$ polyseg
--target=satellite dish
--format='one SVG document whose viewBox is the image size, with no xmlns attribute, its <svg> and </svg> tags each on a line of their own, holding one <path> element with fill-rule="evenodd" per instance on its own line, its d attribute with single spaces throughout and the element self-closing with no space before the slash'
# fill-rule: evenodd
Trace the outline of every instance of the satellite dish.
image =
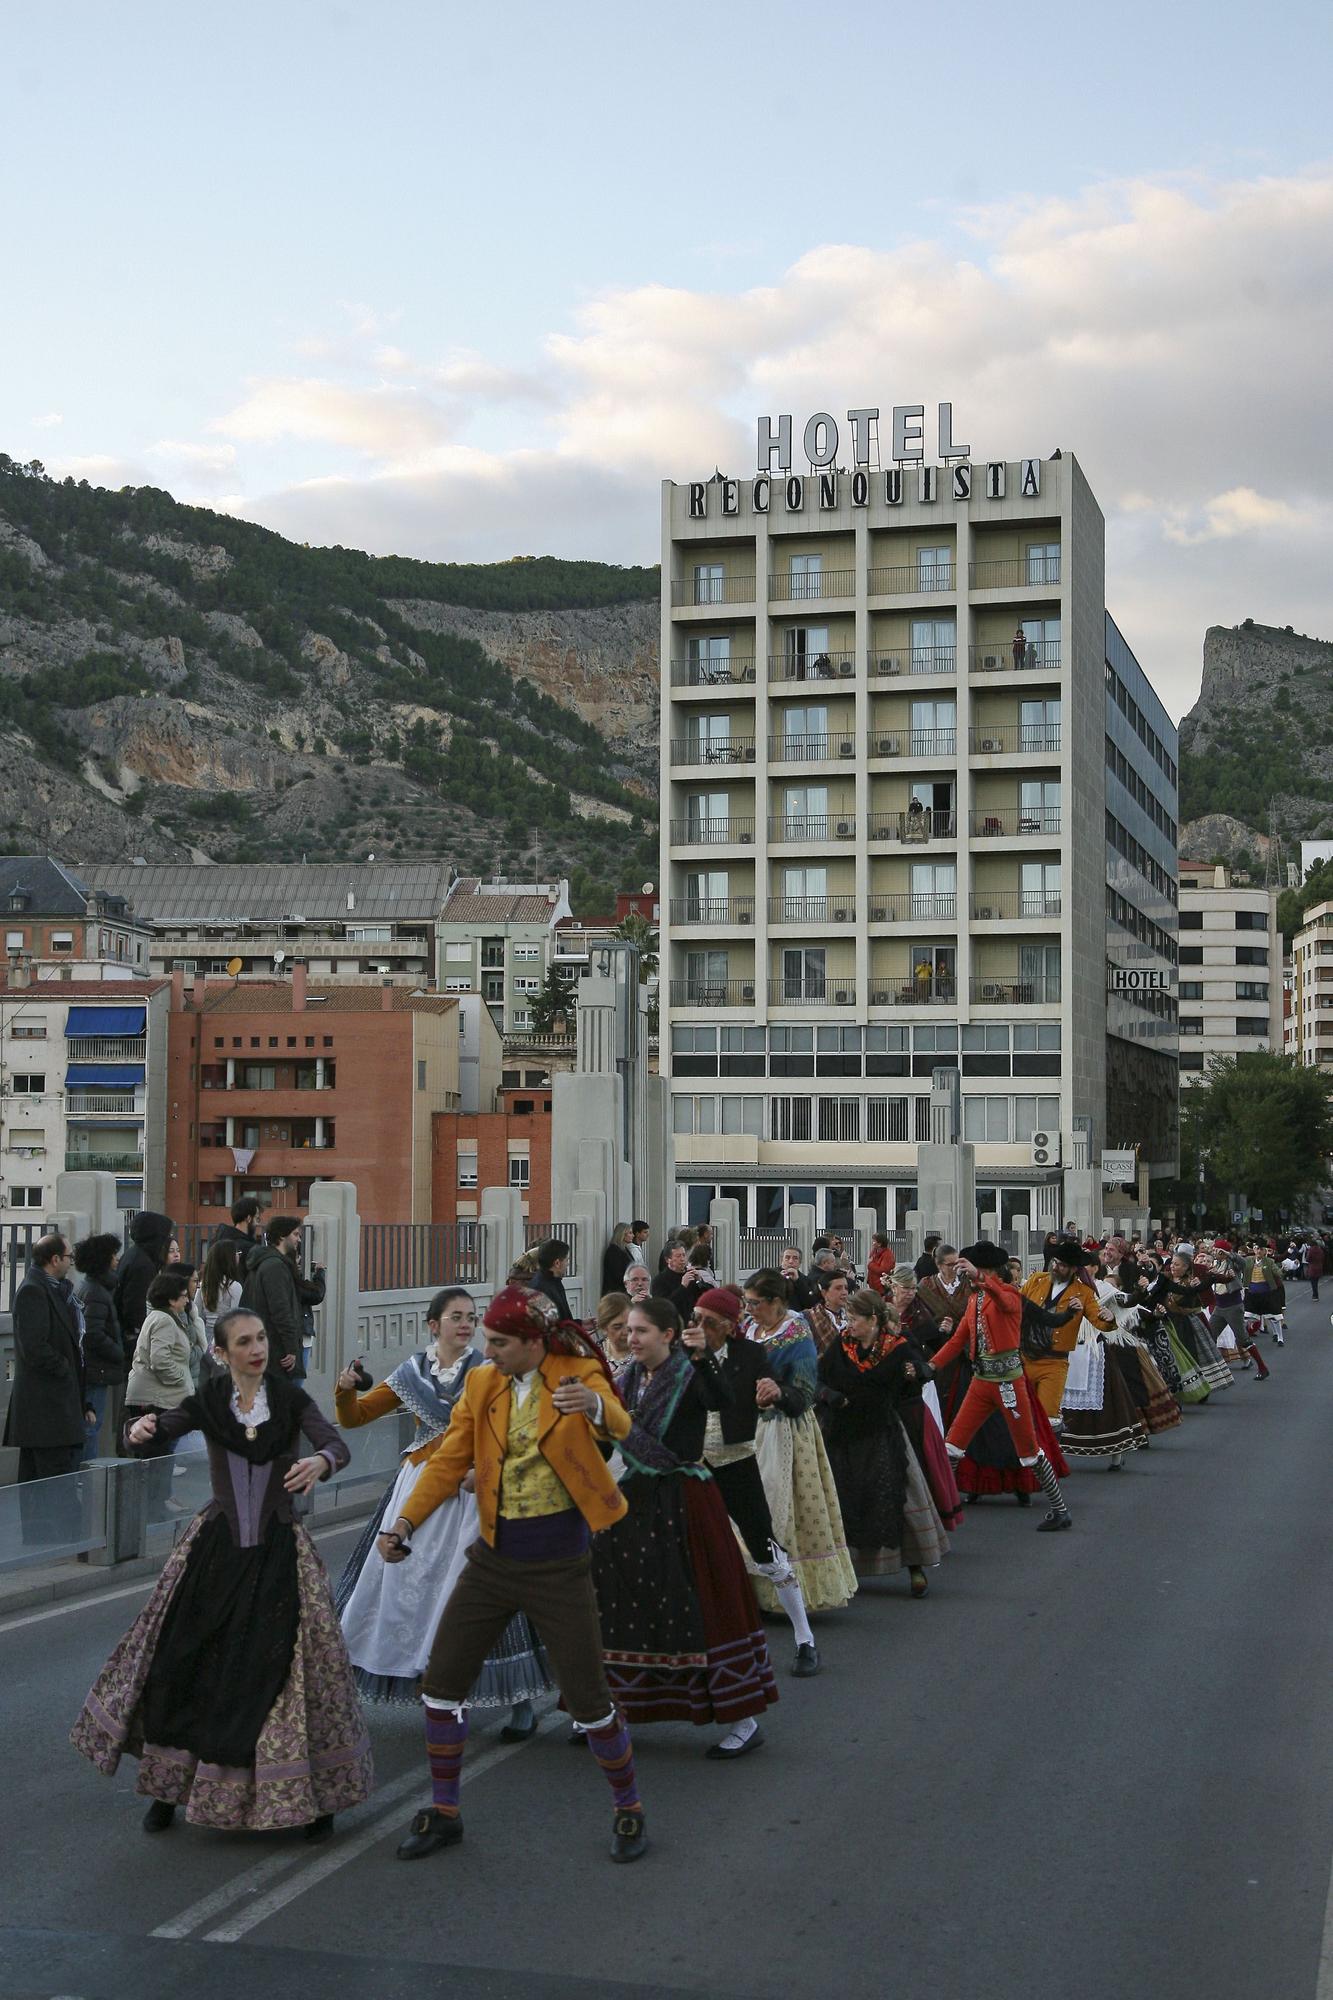
<svg viewBox="0 0 1333 2000">
<path fill-rule="evenodd" d="M 235 977 L 239 975 L 243 969 L 244 962 L 239 956 L 233 956 L 227 963 L 226 970 L 230 976 Z"/>
<path fill-rule="evenodd" d="M 645 895 L 650 895 L 653 891 L 653 884 L 650 880 L 642 884 L 641 893 Z"/>
<path fill-rule="evenodd" d="M 277 949 L 273 956 L 273 962 L 275 967 L 279 967 L 285 962 L 287 954 L 281 949 Z"/>
</svg>

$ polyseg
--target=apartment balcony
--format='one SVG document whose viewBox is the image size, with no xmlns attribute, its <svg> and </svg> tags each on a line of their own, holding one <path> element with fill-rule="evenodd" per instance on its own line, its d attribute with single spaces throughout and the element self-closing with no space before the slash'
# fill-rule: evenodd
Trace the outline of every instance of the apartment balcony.
<svg viewBox="0 0 1333 2000">
<path fill-rule="evenodd" d="M 787 575 L 770 575 L 767 594 L 770 601 L 791 602 L 853 597 L 856 589 L 856 571 L 852 567 Z"/>
<path fill-rule="evenodd" d="M 975 755 L 1020 754 L 1042 756 L 1058 756 L 1062 745 L 1062 729 L 1059 721 L 1042 724 L 977 724 L 969 730 L 970 751 Z"/>
<path fill-rule="evenodd" d="M 752 1007 L 755 1003 L 757 987 L 752 976 L 748 979 L 711 980 L 688 978 L 671 979 L 669 983 L 670 1004 L 673 1008 L 710 1009 L 721 1007 Z"/>
<path fill-rule="evenodd" d="M 782 845 L 802 845 L 833 840 L 852 840 L 856 837 L 857 823 L 854 808 L 850 808 L 826 815 L 796 814 L 770 817 L 768 823 L 768 838 L 771 843 Z"/>
<path fill-rule="evenodd" d="M 973 838 L 1016 838 L 1027 837 L 1050 838 L 1061 833 L 1062 808 L 1058 806 L 1002 808 L 983 807 L 970 813 L 970 830 Z"/>
<path fill-rule="evenodd" d="M 986 642 L 970 647 L 970 669 L 976 673 L 1026 672 L 1057 672 L 1061 664 L 1061 645 L 1058 639 L 1028 641 L 1019 654 L 1012 640 Z"/>
<path fill-rule="evenodd" d="M 750 897 L 709 898 L 689 897 L 671 899 L 670 907 L 672 925 L 706 927 L 730 925 L 753 925 L 755 918 L 755 899 Z"/>
<path fill-rule="evenodd" d="M 900 758 L 953 759 L 957 753 L 957 730 L 921 730 L 882 728 L 871 729 L 867 741 L 867 751 L 871 758 Z"/>
<path fill-rule="evenodd" d="M 868 591 L 871 596 L 914 595 L 952 593 L 956 587 L 956 564 L 950 562 L 925 568 L 915 564 L 888 566 L 872 566 L 868 573 Z"/>
<path fill-rule="evenodd" d="M 724 659 L 672 660 L 671 665 L 671 685 L 683 687 L 711 687 L 753 684 L 756 678 L 756 662 L 753 655 L 731 655 Z"/>
<path fill-rule="evenodd" d="M 100 1036 L 67 1038 L 66 1045 L 67 1060 L 71 1063 L 101 1062 L 142 1063 L 146 1060 L 146 1036 Z"/>
<path fill-rule="evenodd" d="M 831 649 L 810 655 L 794 656 L 785 653 L 768 656 L 768 679 L 770 683 L 800 683 L 814 681 L 823 682 L 855 678 L 858 657 L 852 650 Z"/>
<path fill-rule="evenodd" d="M 925 845 L 933 841 L 957 839 L 957 814 L 953 811 L 933 811 L 924 809 L 919 812 L 901 811 L 870 812 L 867 819 L 868 837 L 872 840 L 887 840 L 913 845 Z"/>
<path fill-rule="evenodd" d="M 786 980 L 776 976 L 769 984 L 769 1001 L 771 1006 L 786 1008 L 820 1008 L 854 1005 L 856 1000 L 856 983 L 854 974 L 849 972 L 844 976 L 827 975 L 825 979 Z"/>
<path fill-rule="evenodd" d="M 143 1171 L 143 1155 L 134 1152 L 114 1153 L 100 1153 L 72 1150 L 65 1153 L 65 1171 L 98 1171 L 142 1176 Z"/>
<path fill-rule="evenodd" d="M 770 763 L 805 764 L 854 759 L 857 752 L 857 738 L 849 731 L 836 731 L 823 735 L 785 736 L 769 739 L 768 756 Z"/>
<path fill-rule="evenodd" d="M 65 1103 L 67 1121 L 76 1122 L 88 1118 L 112 1117 L 141 1122 L 145 1114 L 144 1101 L 122 1096 L 94 1094 L 79 1095 L 67 1093 Z"/>
<path fill-rule="evenodd" d="M 673 844 L 693 846 L 708 845 L 752 845 L 755 837 L 755 821 L 753 816 L 732 816 L 676 819 L 670 821 L 670 837 Z"/>
<path fill-rule="evenodd" d="M 905 976 L 895 978 L 872 971 L 869 995 L 869 1005 L 876 1007 L 956 1007 L 958 998 L 957 980 L 936 977 L 920 978 Z"/>
<path fill-rule="evenodd" d="M 772 896 L 768 902 L 768 915 L 771 924 L 817 925 L 854 923 L 857 914 L 855 892 L 850 890 L 842 894 L 835 893 L 824 896 Z"/>
<path fill-rule="evenodd" d="M 677 766 L 719 766 L 754 763 L 756 754 L 755 738 L 751 736 L 733 736 L 723 740 L 702 740 L 690 739 L 673 741 L 671 745 L 671 762 Z"/>
<path fill-rule="evenodd" d="M 752 574 L 744 574 L 685 578 L 672 583 L 672 604 L 676 607 L 711 607 L 723 604 L 753 604 L 756 599 L 756 577 Z"/>
<path fill-rule="evenodd" d="M 1061 980 L 1058 975 L 1038 976 L 1026 979 L 1000 978 L 982 974 L 971 977 L 970 996 L 973 1004 L 984 1005 L 1023 1006 L 1055 1004 L 1061 1000 Z"/>
<path fill-rule="evenodd" d="M 1059 586 L 1061 579 L 1061 557 L 1058 551 L 1051 555 L 1027 555 L 1015 558 L 977 560 L 970 563 L 970 581 L 972 590 L 1054 589 Z"/>
<path fill-rule="evenodd" d="M 896 648 L 889 646 L 871 649 L 866 658 L 870 678 L 922 677 L 937 678 L 954 676 L 957 669 L 957 648 L 953 646 L 913 646 L 905 644 Z"/>
<path fill-rule="evenodd" d="M 1007 890 L 988 891 L 979 889 L 972 894 L 970 901 L 971 919 L 978 922 L 1034 922 L 1059 919 L 1062 909 L 1062 897 L 1059 892 L 1045 893 L 1035 891 Z"/>
</svg>

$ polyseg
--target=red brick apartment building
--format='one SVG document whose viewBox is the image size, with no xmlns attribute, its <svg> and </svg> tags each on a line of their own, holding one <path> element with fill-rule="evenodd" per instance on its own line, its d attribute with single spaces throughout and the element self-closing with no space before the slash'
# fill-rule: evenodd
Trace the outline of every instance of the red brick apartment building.
<svg viewBox="0 0 1333 2000">
<path fill-rule="evenodd" d="M 441 1222 L 477 1216 L 482 1188 L 507 1185 L 519 1190 L 526 1215 L 539 1221 L 551 1218 L 551 1088 L 549 1082 L 541 1087 L 508 1087 L 500 1090 L 498 1111 L 478 1114 L 438 1114 L 433 1121 L 433 1219 Z"/>
<path fill-rule="evenodd" d="M 412 992 L 402 986 L 312 982 L 298 963 L 289 981 L 215 982 L 173 974 L 169 1024 L 166 1123 L 166 1207 L 178 1221 L 217 1222 L 236 1196 L 256 1192 L 281 1209 L 304 1213 L 315 1179 L 347 1180 L 357 1185 L 359 1214 L 368 1222 L 432 1220 L 433 1118 L 459 1109 L 458 1003 L 453 997 Z"/>
</svg>

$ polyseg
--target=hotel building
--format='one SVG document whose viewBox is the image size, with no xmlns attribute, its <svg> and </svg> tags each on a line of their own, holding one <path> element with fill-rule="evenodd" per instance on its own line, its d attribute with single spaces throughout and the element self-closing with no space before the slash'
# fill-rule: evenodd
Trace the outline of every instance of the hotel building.
<svg viewBox="0 0 1333 2000">
<path fill-rule="evenodd" d="M 928 1138 L 931 1073 L 942 1064 L 961 1070 L 963 1137 L 976 1143 L 979 1210 L 1041 1229 L 1065 1216 L 1064 1166 L 1131 1144 L 1152 1173 L 1173 1173 L 1176 1154 L 1175 919 L 1176 733 L 1105 608 L 1103 517 L 1076 460 L 1062 456 L 1000 464 L 916 464 L 662 486 L 662 1069 L 671 1077 L 680 1217 L 701 1217 L 715 1194 L 738 1198 L 743 1227 L 781 1227 L 792 1203 L 813 1203 L 822 1226 L 845 1227 L 860 1206 L 899 1230 L 916 1202 L 916 1142 Z"/>
<path fill-rule="evenodd" d="M 1210 1057 L 1283 1050 L 1282 942 L 1277 925 L 1277 890 L 1233 879 L 1226 865 L 1180 863 L 1179 947 L 1180 1063 L 1182 1085 L 1206 1072 Z"/>
</svg>

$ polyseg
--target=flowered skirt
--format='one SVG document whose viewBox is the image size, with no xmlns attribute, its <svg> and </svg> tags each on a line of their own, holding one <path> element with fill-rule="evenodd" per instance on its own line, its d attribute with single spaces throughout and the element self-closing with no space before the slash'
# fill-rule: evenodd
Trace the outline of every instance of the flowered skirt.
<svg viewBox="0 0 1333 2000">
<path fill-rule="evenodd" d="M 305 1529 L 272 1523 L 269 1537 L 291 1537 L 296 1616 L 283 1638 L 286 1669 L 275 1697 L 256 1721 L 253 1748 L 242 1761 L 214 1762 L 197 1750 L 145 1737 L 145 1711 L 183 1720 L 182 1732 L 200 1742 L 237 1732 L 240 1717 L 256 1702 L 256 1678 L 273 1664 L 273 1612 L 286 1596 L 282 1550 L 271 1549 L 274 1585 L 250 1589 L 246 1572 L 260 1566 L 239 1561 L 262 1552 L 235 1550 L 224 1518 L 204 1512 L 192 1522 L 168 1560 L 148 1601 L 98 1676 L 71 1733 L 73 1745 L 106 1775 L 113 1775 L 124 1752 L 139 1759 L 138 1793 L 184 1808 L 188 1822 L 226 1830 L 273 1830 L 304 1825 L 323 1815 L 346 1811 L 373 1793 L 373 1770 L 369 1741 L 323 1564 Z M 208 1672 L 190 1675 L 186 1661 L 206 1664 L 217 1647 L 242 1663 L 220 1700 L 207 1695 Z"/>
<path fill-rule="evenodd" d="M 436 1509 L 414 1533 L 410 1558 L 401 1564 L 386 1565 L 375 1552 L 375 1540 L 384 1523 L 398 1518 L 422 1468 L 407 1459 L 348 1559 L 335 1598 L 358 1689 L 367 1701 L 414 1702 L 420 1699 L 420 1682 L 439 1620 L 465 1563 L 467 1548 L 481 1533 L 474 1495 L 462 1492 Z M 516 1613 L 487 1660 L 468 1699 L 474 1707 L 507 1707 L 550 1691 L 553 1680 L 542 1644 L 526 1617 Z"/>
<path fill-rule="evenodd" d="M 638 1474 L 621 1483 L 629 1512 L 592 1542 L 592 1575 L 597 1596 L 606 1677 L 619 1710 L 630 1725 L 659 1721 L 729 1724 L 761 1713 L 779 1698 L 761 1618 L 726 1509 L 713 1481 L 680 1473 Z"/>
<path fill-rule="evenodd" d="M 1108 1370 L 1113 1367 L 1119 1372 L 1149 1434 L 1153 1435 L 1177 1426 L 1183 1421 L 1180 1404 L 1170 1391 L 1146 1349 L 1137 1339 L 1130 1346 L 1108 1338 L 1105 1343 Z"/>
<path fill-rule="evenodd" d="M 795 1419 L 784 1416 L 763 1416 L 756 1437 L 756 1453 L 773 1523 L 774 1538 L 786 1552 L 799 1581 L 806 1606 L 811 1611 L 842 1608 L 857 1591 L 856 1573 L 850 1558 L 836 1487 L 822 1436 L 812 1410 Z M 752 1579 L 760 1605 L 770 1613 L 780 1609 L 774 1588 L 766 1578 Z"/>
</svg>

